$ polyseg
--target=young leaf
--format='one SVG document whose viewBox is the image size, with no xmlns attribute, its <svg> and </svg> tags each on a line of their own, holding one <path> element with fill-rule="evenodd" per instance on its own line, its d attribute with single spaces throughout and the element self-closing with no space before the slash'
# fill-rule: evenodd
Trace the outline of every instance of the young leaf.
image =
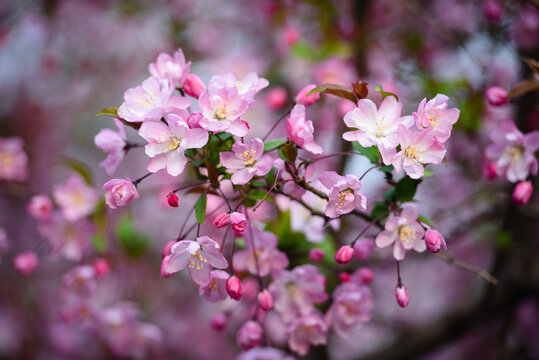
<svg viewBox="0 0 539 360">
<path fill-rule="evenodd" d="M 395 187 L 397 198 L 400 202 L 405 202 L 413 200 L 417 189 L 417 187 L 421 180 L 415 180 L 407 176 L 406 176 L 397 183 Z"/>
<path fill-rule="evenodd" d="M 386 203 L 380 202 L 375 202 L 374 205 L 371 215 L 373 218 L 377 218 L 387 212 L 388 212 L 388 206 Z"/>
<path fill-rule="evenodd" d="M 150 244 L 149 238 L 136 229 L 133 223 L 132 218 L 128 216 L 124 216 L 117 224 L 116 229 L 116 234 L 117 240 L 119 244 L 127 255 L 132 258 L 138 258 L 146 251 Z"/>
<path fill-rule="evenodd" d="M 430 219 L 422 215 L 419 215 L 418 218 L 419 221 L 431 227 L 431 228 L 435 228 L 436 226 L 436 224 Z"/>
<path fill-rule="evenodd" d="M 380 156 L 378 148 L 376 146 L 366 147 L 361 146 L 358 142 L 353 142 L 352 144 L 355 149 L 360 153 L 368 158 L 371 163 L 376 164 L 378 163 Z"/>
<path fill-rule="evenodd" d="M 311 95 L 320 92 L 332 95 L 346 99 L 351 101 L 355 104 L 357 104 L 357 99 L 354 93 L 348 89 L 342 86 L 334 84 L 324 84 L 324 85 L 317 87 L 306 94 Z"/>
<path fill-rule="evenodd" d="M 95 117 L 97 117 L 105 115 L 105 116 L 118 117 L 118 112 L 117 114 L 118 107 L 109 107 L 103 109 L 96 114 Z"/>
<path fill-rule="evenodd" d="M 196 219 L 199 224 L 203 224 L 205 217 L 207 201 L 207 197 L 206 192 L 203 192 L 197 201 L 195 205 L 195 211 Z"/>
<path fill-rule="evenodd" d="M 88 166 L 82 162 L 68 157 L 63 157 L 59 160 L 63 165 L 68 167 L 79 174 L 85 181 L 88 185 L 92 183 L 92 178 L 90 170 Z"/>
<path fill-rule="evenodd" d="M 275 139 L 277 140 L 272 140 L 265 143 L 264 146 L 264 152 L 267 152 L 272 150 L 282 145 L 287 141 L 284 139 Z"/>
<path fill-rule="evenodd" d="M 384 99 L 388 96 L 392 96 L 396 98 L 397 102 L 399 100 L 397 95 L 391 92 L 384 91 L 381 85 L 377 85 L 379 86 L 376 86 L 375 91 L 379 91 Z"/>
<path fill-rule="evenodd" d="M 293 142 L 287 144 L 283 144 L 279 149 L 284 157 L 285 160 L 291 163 L 294 163 L 297 157 L 297 149 L 295 146 Z"/>
<path fill-rule="evenodd" d="M 367 97 L 368 93 L 368 86 L 367 88 L 368 83 L 357 81 L 356 83 L 352 84 L 354 93 L 358 99 L 363 99 Z"/>
</svg>

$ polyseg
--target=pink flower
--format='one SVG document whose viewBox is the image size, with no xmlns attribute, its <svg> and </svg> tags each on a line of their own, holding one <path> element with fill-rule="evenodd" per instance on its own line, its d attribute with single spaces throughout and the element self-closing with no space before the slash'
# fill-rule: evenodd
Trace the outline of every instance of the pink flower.
<svg viewBox="0 0 539 360">
<path fill-rule="evenodd" d="M 187 77 L 183 86 L 184 93 L 194 98 L 198 99 L 202 93 L 206 91 L 206 88 L 204 83 L 201 78 L 197 75 L 193 73 L 192 73 L 187 76 Z"/>
<path fill-rule="evenodd" d="M 288 95 L 284 87 L 275 87 L 269 90 L 266 95 L 266 103 L 269 108 L 275 111 L 280 109 L 286 105 Z"/>
<path fill-rule="evenodd" d="M 27 180 L 28 176 L 28 159 L 26 154 L 23 149 L 23 140 L 20 138 L 0 138 L 0 180 L 13 181 L 18 181 L 22 182 Z"/>
<path fill-rule="evenodd" d="M 314 142 L 314 136 L 313 138 L 314 129 L 312 121 L 305 119 L 305 105 L 295 105 L 291 112 L 287 122 L 287 132 L 290 139 L 298 146 L 315 155 L 322 154 L 323 150 L 321 146 Z"/>
<path fill-rule="evenodd" d="M 109 262 L 104 258 L 98 258 L 94 260 L 93 264 L 94 270 L 95 272 L 97 277 L 102 277 L 106 275 L 110 272 L 111 268 Z"/>
<path fill-rule="evenodd" d="M 534 155 L 539 148 L 539 131 L 534 131 L 527 134 L 522 134 L 516 127 L 512 120 L 506 120 L 500 124 L 499 128 L 492 132 L 491 136 L 493 143 L 486 148 L 486 156 L 491 160 L 496 162 L 496 168 L 498 176 L 505 176 L 509 181 L 514 182 L 525 180 L 529 174 L 537 174 L 538 168 L 538 162 Z"/>
<path fill-rule="evenodd" d="M 223 329 L 226 326 L 227 322 L 227 318 L 225 314 L 221 313 L 217 313 L 211 320 L 211 325 L 214 330 L 219 331 Z"/>
<path fill-rule="evenodd" d="M 63 184 L 55 186 L 53 190 L 53 198 L 60 207 L 65 218 L 70 221 L 76 221 L 92 213 L 100 197 L 97 190 L 87 185 L 80 175 L 76 174 L 70 174 Z"/>
<path fill-rule="evenodd" d="M 287 328 L 288 340 L 288 344 L 291 350 L 295 352 L 300 356 L 304 356 L 308 353 L 310 345 L 321 345 L 326 344 L 328 327 L 325 322 L 323 317 L 317 313 L 310 313 L 312 314 L 305 315 L 293 321 Z"/>
<path fill-rule="evenodd" d="M 265 289 L 259 293 L 257 297 L 258 303 L 262 309 L 262 310 L 267 311 L 271 310 L 273 307 L 273 298 L 270 292 L 266 289 Z"/>
<path fill-rule="evenodd" d="M 240 96 L 236 87 L 222 87 L 213 91 L 202 93 L 199 98 L 199 104 L 203 117 L 199 123 L 202 128 L 216 133 L 226 131 L 236 136 L 245 136 L 249 129 L 239 118 L 248 109 L 249 105 L 248 100 Z"/>
<path fill-rule="evenodd" d="M 186 62 L 182 49 L 178 49 L 173 55 L 173 57 L 164 53 L 159 54 L 156 62 L 149 65 L 149 70 L 152 75 L 163 80 L 168 80 L 175 88 L 182 88 L 190 70 L 191 62 Z"/>
<path fill-rule="evenodd" d="M 210 94 L 225 88 L 236 88 L 239 96 L 246 100 L 250 106 L 254 105 L 254 98 L 257 93 L 268 86 L 269 84 L 268 80 L 263 78 L 259 78 L 255 72 L 250 72 L 240 81 L 235 74 L 231 72 L 228 72 L 221 75 L 213 76 L 208 85 Z"/>
<path fill-rule="evenodd" d="M 131 122 L 158 121 L 167 113 L 173 111 L 179 111 L 187 109 L 191 100 L 171 95 L 175 88 L 167 80 L 163 80 L 152 76 L 144 81 L 141 86 L 129 89 L 124 94 L 124 101 L 118 109 L 118 114 L 121 119 Z"/>
<path fill-rule="evenodd" d="M 431 253 L 435 253 L 439 252 L 440 248 L 448 249 L 447 248 L 446 243 L 444 238 L 443 237 L 438 231 L 434 230 L 427 230 L 426 234 L 425 235 L 425 243 L 427 248 Z"/>
<path fill-rule="evenodd" d="M 483 10 L 484 14 L 488 21 L 495 23 L 499 22 L 501 19 L 503 15 L 503 6 L 496 0 L 488 0 L 484 2 L 483 6 Z"/>
<path fill-rule="evenodd" d="M 200 121 L 203 117 L 201 113 L 193 112 L 187 119 L 187 123 L 190 129 L 198 128 L 201 128 L 200 123 Z"/>
<path fill-rule="evenodd" d="M 346 264 L 351 260 L 354 253 L 354 251 L 351 246 L 347 245 L 343 245 L 345 246 L 340 247 L 336 253 L 335 256 L 335 261 L 340 264 Z"/>
<path fill-rule="evenodd" d="M 245 232 L 247 228 L 248 224 L 248 223 L 244 214 L 237 212 L 232 212 L 230 215 L 230 221 L 232 229 L 236 232 L 236 236 L 241 237 Z"/>
<path fill-rule="evenodd" d="M 340 285 L 334 290 L 332 304 L 328 310 L 326 316 L 327 323 L 331 325 L 336 332 L 344 337 L 350 330 L 371 319 L 371 314 L 373 306 L 373 301 L 370 289 L 366 286 L 356 283 L 354 274 L 350 279 L 350 281 Z"/>
<path fill-rule="evenodd" d="M 356 176 L 349 174 L 342 176 L 333 171 L 326 171 L 319 175 L 318 180 L 329 190 L 328 199 L 328 203 L 326 207 L 325 213 L 328 217 L 333 218 L 339 217 L 340 215 L 352 212 L 356 207 L 364 211 L 366 210 L 367 202 L 367 197 L 358 191 L 361 189 L 361 184 L 359 180 Z"/>
<path fill-rule="evenodd" d="M 520 181 L 516 186 L 513 192 L 512 198 L 514 203 L 520 206 L 524 205 L 528 203 L 531 197 L 533 191 L 533 187 L 531 182 L 529 181 Z"/>
<path fill-rule="evenodd" d="M 168 241 L 163 248 L 162 252 L 162 256 L 163 258 L 166 256 L 171 254 L 171 250 L 174 245 L 175 243 L 176 245 L 176 241 Z"/>
<path fill-rule="evenodd" d="M 217 228 L 221 228 L 230 224 L 230 215 L 227 213 L 222 213 L 219 215 L 214 219 L 213 224 L 217 226 Z"/>
<path fill-rule="evenodd" d="M 255 176 L 262 176 L 267 174 L 271 169 L 273 165 L 273 161 L 270 155 L 264 155 L 264 143 L 259 138 L 255 138 L 244 144 L 237 142 L 232 146 L 232 152 L 220 152 L 220 158 L 221 164 L 229 170 L 233 170 L 233 174 L 231 180 L 234 185 L 242 185 L 247 183 Z"/>
<path fill-rule="evenodd" d="M 491 86 L 486 90 L 485 95 L 486 98 L 489 103 L 494 106 L 499 106 L 503 105 L 507 103 L 508 99 L 507 95 L 508 95 L 507 91 L 502 88 L 495 86 Z"/>
<path fill-rule="evenodd" d="M 49 196 L 45 195 L 34 195 L 30 200 L 27 205 L 27 212 L 33 217 L 38 220 L 43 221 L 50 219 L 52 215 L 53 209 L 53 205 L 52 201 Z"/>
<path fill-rule="evenodd" d="M 239 346 L 246 350 L 256 347 L 262 344 L 264 332 L 262 328 L 259 323 L 251 320 L 244 323 L 237 333 L 237 342 Z"/>
<path fill-rule="evenodd" d="M 143 123 L 139 131 L 139 135 L 149 142 L 145 147 L 146 154 L 151 158 L 147 166 L 148 171 L 154 173 L 162 169 L 166 168 L 168 173 L 173 176 L 177 176 L 183 172 L 188 161 L 184 153 L 186 149 L 201 148 L 208 142 L 208 133 L 202 129 L 190 129 L 184 119 L 178 115 L 174 114 L 168 114 L 167 119 L 168 126 L 161 122 L 149 122 Z"/>
<path fill-rule="evenodd" d="M 443 142 L 447 141 L 451 134 L 452 127 L 458 119 L 460 114 L 459 110 L 455 108 L 447 109 L 449 97 L 437 93 L 436 97 L 427 102 L 426 98 L 421 101 L 416 112 L 413 113 L 413 117 L 415 121 L 416 125 L 419 130 L 430 128 L 434 128 L 434 135 L 438 141 Z"/>
<path fill-rule="evenodd" d="M 306 107 L 313 105 L 316 101 L 318 101 L 320 97 L 320 93 L 318 92 L 311 95 L 307 95 L 309 92 L 316 88 L 316 84 L 309 84 L 300 90 L 298 94 L 296 95 L 295 99 L 296 103 L 300 105 L 304 105 Z"/>
<path fill-rule="evenodd" d="M 13 264 L 16 271 L 22 276 L 26 276 L 32 274 L 36 268 L 38 263 L 38 257 L 36 253 L 31 251 L 27 251 L 19 254 L 14 258 Z"/>
<path fill-rule="evenodd" d="M 483 168 L 483 172 L 485 176 L 488 180 L 491 180 L 497 177 L 497 166 L 496 162 L 488 162 L 490 163 L 486 163 Z"/>
<path fill-rule="evenodd" d="M 234 276 L 231 276 L 226 282 L 226 290 L 228 294 L 233 300 L 238 301 L 240 300 L 243 295 L 243 287 L 241 281 L 238 277 Z"/>
<path fill-rule="evenodd" d="M 407 293 L 407 291 L 405 287 L 401 285 L 400 285 L 396 287 L 395 292 L 397 302 L 400 306 L 404 308 L 408 305 L 409 301 L 409 297 Z"/>
<path fill-rule="evenodd" d="M 63 289 L 64 292 L 73 294 L 79 296 L 84 297 L 88 297 L 95 291 L 97 286 L 96 277 L 96 273 L 93 266 L 89 265 L 82 265 L 75 267 L 68 272 L 62 277 Z"/>
<path fill-rule="evenodd" d="M 409 129 L 413 124 L 413 118 L 410 116 L 401 117 L 402 105 L 392 96 L 388 96 L 382 102 L 379 108 L 369 99 L 361 99 L 358 103 L 358 107 L 347 113 L 344 118 L 344 121 L 347 126 L 356 130 L 346 132 L 342 135 L 345 140 L 353 142 L 357 141 L 361 146 L 368 147 L 375 145 L 379 148 L 384 164 L 389 165 L 391 162 L 391 157 L 395 153 L 395 149 L 399 142 L 398 137 L 398 130 L 399 124 Z"/>
<path fill-rule="evenodd" d="M 175 274 L 173 273 L 168 272 L 167 267 L 172 255 L 167 255 L 163 257 L 160 269 L 160 276 L 163 278 L 168 278 L 173 276 Z"/>
<path fill-rule="evenodd" d="M 188 267 L 192 280 L 199 285 L 208 283 L 210 279 L 210 273 L 213 267 L 220 269 L 224 269 L 228 267 L 228 263 L 220 251 L 219 245 L 213 240 L 207 236 L 197 237 L 196 241 L 188 240 L 183 240 L 176 243 L 171 250 L 172 256 L 168 262 L 166 270 L 170 273 L 175 273 Z"/>
<path fill-rule="evenodd" d="M 281 270 L 287 267 L 289 263 L 285 254 L 277 249 L 277 245 L 278 241 L 275 233 L 259 231 L 255 226 L 250 231 L 246 232 L 244 237 L 246 248 L 242 250 L 235 250 L 233 261 L 233 266 L 236 271 L 249 271 L 251 274 L 263 277 L 273 272 Z"/>
<path fill-rule="evenodd" d="M 80 261 L 85 253 L 89 250 L 93 236 L 95 232 L 95 227 L 93 223 L 84 218 L 78 220 L 74 222 L 67 220 L 57 212 L 49 222 L 42 223 L 39 230 L 42 236 L 48 240 L 51 245 L 50 255 L 55 255 L 59 253 L 63 255 L 66 259 L 74 261 Z"/>
<path fill-rule="evenodd" d="M 414 133 L 404 126 L 399 126 L 398 135 L 399 142 L 402 150 L 393 156 L 392 163 L 397 174 L 403 168 L 407 175 L 414 179 L 421 178 L 424 174 L 424 165 L 429 163 L 436 164 L 441 163 L 445 155 L 446 151 L 443 145 L 435 138 L 433 129 L 423 130 L 417 133 Z"/>
<path fill-rule="evenodd" d="M 220 270 L 212 270 L 210 274 L 210 279 L 207 283 L 199 285 L 199 291 L 200 295 L 204 295 L 205 299 L 211 302 L 215 302 L 225 300 L 228 296 L 226 283 L 230 276 L 227 272 Z"/>
<path fill-rule="evenodd" d="M 309 259 L 313 261 L 318 261 L 322 260 L 325 255 L 324 251 L 322 249 L 318 248 L 314 248 L 309 251 Z"/>
<path fill-rule="evenodd" d="M 357 240 L 353 247 L 355 257 L 359 260 L 365 260 L 373 253 L 374 249 L 374 240 L 370 238 L 366 238 L 366 239 Z"/>
<path fill-rule="evenodd" d="M 400 216 L 395 216 L 388 220 L 385 225 L 385 229 L 377 235 L 375 242 L 378 247 L 383 248 L 388 246 L 394 243 L 393 254 L 394 258 L 399 261 L 404 259 L 407 250 L 411 250 L 412 249 L 418 252 L 422 252 L 427 248 L 423 239 L 425 231 L 417 221 L 418 213 L 417 207 L 411 204 L 405 206 L 402 210 Z"/>
<path fill-rule="evenodd" d="M 270 347 L 257 347 L 249 350 L 239 355 L 235 360 L 295 360 L 295 358 L 287 353 L 279 349 Z"/>
<path fill-rule="evenodd" d="M 126 139 L 125 128 L 121 121 L 115 118 L 113 119 L 118 130 L 117 132 L 110 129 L 103 129 L 95 136 L 94 141 L 96 146 L 108 154 L 106 159 L 99 165 L 104 168 L 108 175 L 114 173 L 124 158 L 125 153 Z"/>
<path fill-rule="evenodd" d="M 110 208 L 115 209 L 119 207 L 126 206 L 132 201 L 130 200 L 140 198 L 136 188 L 130 178 L 124 179 L 112 179 L 105 183 L 102 188 L 105 192 L 106 203 Z"/>
</svg>

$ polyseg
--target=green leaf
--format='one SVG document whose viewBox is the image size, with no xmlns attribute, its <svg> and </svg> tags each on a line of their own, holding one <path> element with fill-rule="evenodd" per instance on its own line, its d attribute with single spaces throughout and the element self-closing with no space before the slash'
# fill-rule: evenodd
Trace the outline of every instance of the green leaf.
<svg viewBox="0 0 539 360">
<path fill-rule="evenodd" d="M 387 166 L 383 166 L 377 169 L 380 171 L 385 173 L 389 173 L 393 171 L 394 169 L 393 165 L 389 165 Z"/>
<path fill-rule="evenodd" d="M 319 92 L 332 95 L 349 100 L 355 104 L 357 104 L 357 99 L 354 93 L 348 89 L 340 85 L 334 84 L 325 84 L 315 88 L 306 94 L 311 95 Z"/>
<path fill-rule="evenodd" d="M 385 91 L 383 89 L 381 85 L 377 85 L 379 86 L 376 86 L 375 91 L 379 91 L 384 99 L 388 96 L 392 96 L 396 98 L 397 102 L 399 100 L 397 95 L 391 92 Z"/>
<path fill-rule="evenodd" d="M 66 157 L 61 157 L 60 160 L 61 164 L 71 169 L 77 173 L 84 179 L 87 184 L 91 184 L 92 182 L 92 178 L 90 170 L 88 166 L 84 163 L 78 160 L 72 158 Z"/>
<path fill-rule="evenodd" d="M 126 215 L 117 223 L 116 228 L 116 235 L 118 243 L 127 255 L 132 258 L 137 258 L 141 256 L 148 248 L 150 244 L 149 238 L 144 234 L 143 234 L 135 227 L 132 219 L 130 216 Z"/>
<path fill-rule="evenodd" d="M 118 115 L 117 111 L 119 107 L 109 107 L 103 109 L 96 114 L 95 113 L 95 117 L 104 116 L 118 117 Z"/>
<path fill-rule="evenodd" d="M 433 172 L 427 169 L 424 169 L 424 177 L 429 177 L 433 176 Z"/>
<path fill-rule="evenodd" d="M 397 199 L 396 195 L 396 191 L 395 187 L 392 187 L 383 193 L 383 197 L 384 201 L 388 203 L 395 202 Z"/>
<path fill-rule="evenodd" d="M 275 139 L 277 140 L 272 140 L 265 143 L 264 146 L 264 152 L 267 152 L 279 147 L 285 143 L 286 141 L 286 139 Z"/>
<path fill-rule="evenodd" d="M 374 206 L 371 212 L 371 217 L 376 218 L 377 218 L 385 213 L 387 213 L 389 208 L 387 204 L 383 202 L 376 202 L 375 201 Z"/>
<path fill-rule="evenodd" d="M 203 192 L 197 201 L 195 205 L 195 211 L 196 219 L 199 224 L 203 224 L 205 217 L 207 201 L 207 196 L 206 192 Z"/>
<path fill-rule="evenodd" d="M 419 221 L 430 226 L 431 228 L 435 228 L 436 226 L 435 222 L 428 218 L 422 215 L 419 215 L 418 218 Z"/>
<path fill-rule="evenodd" d="M 370 162 L 377 165 L 380 158 L 379 150 L 376 146 L 366 147 L 361 146 L 358 142 L 353 142 L 352 144 L 355 149 L 360 153 L 368 158 Z"/>
<path fill-rule="evenodd" d="M 421 180 L 415 180 L 407 176 L 406 176 L 397 183 L 395 187 L 397 198 L 400 202 L 405 202 L 413 200 L 417 189 L 417 187 Z"/>
<path fill-rule="evenodd" d="M 285 160 L 291 163 L 294 163 L 297 158 L 297 149 L 294 143 L 290 142 L 291 143 L 284 144 L 279 148 Z"/>
</svg>

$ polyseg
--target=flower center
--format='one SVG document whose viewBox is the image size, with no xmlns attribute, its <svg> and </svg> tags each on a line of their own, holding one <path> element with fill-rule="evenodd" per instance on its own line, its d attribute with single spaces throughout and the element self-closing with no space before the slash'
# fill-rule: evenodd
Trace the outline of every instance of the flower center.
<svg viewBox="0 0 539 360">
<path fill-rule="evenodd" d="M 215 118 L 218 120 L 223 120 L 225 119 L 227 114 L 231 112 L 231 106 L 229 102 L 225 100 L 223 100 L 217 107 L 215 111 Z"/>
<path fill-rule="evenodd" d="M 340 191 L 337 198 L 337 207 L 341 209 L 344 205 L 346 201 L 346 196 L 350 194 L 351 195 L 353 195 L 353 190 L 349 188 L 346 189 L 341 191 Z"/>
<path fill-rule="evenodd" d="M 10 168 L 13 166 L 14 160 L 13 156 L 8 152 L 4 152 L 0 153 L 0 164 L 1 164 L 3 168 Z"/>
<path fill-rule="evenodd" d="M 427 115 L 427 119 L 431 126 L 438 126 L 440 123 L 439 117 L 440 117 L 438 113 L 433 113 L 435 114 L 431 114 Z"/>
<path fill-rule="evenodd" d="M 256 153 L 256 151 L 254 150 L 246 150 L 248 151 L 244 151 L 241 155 L 244 160 L 244 165 L 248 167 L 251 167 L 255 165 L 256 161 L 254 156 Z"/>
<path fill-rule="evenodd" d="M 412 244 L 416 234 L 416 231 L 404 225 L 403 225 L 398 228 L 398 231 L 400 239 L 400 240 L 403 244 L 410 245 Z"/>
<path fill-rule="evenodd" d="M 523 153 L 524 152 L 524 148 L 520 146 L 509 146 L 507 147 L 506 147 L 505 151 L 510 157 L 510 162 L 511 164 L 515 164 Z"/>
<path fill-rule="evenodd" d="M 380 138 L 385 136 L 385 132 L 388 128 L 389 127 L 389 123 L 386 123 L 385 120 L 385 116 L 380 117 L 382 118 L 377 118 L 376 125 L 376 129 L 377 129 L 376 133 L 376 137 Z"/>
<path fill-rule="evenodd" d="M 203 269 L 204 263 L 207 263 L 207 261 L 202 255 L 199 249 L 195 254 L 191 254 L 190 257 L 190 263 L 188 267 L 191 269 L 194 269 L 199 270 Z"/>
<path fill-rule="evenodd" d="M 404 154 L 407 157 L 413 160 L 418 160 L 422 157 L 424 150 L 417 148 L 417 146 L 415 145 L 410 145 L 405 149 Z"/>
</svg>

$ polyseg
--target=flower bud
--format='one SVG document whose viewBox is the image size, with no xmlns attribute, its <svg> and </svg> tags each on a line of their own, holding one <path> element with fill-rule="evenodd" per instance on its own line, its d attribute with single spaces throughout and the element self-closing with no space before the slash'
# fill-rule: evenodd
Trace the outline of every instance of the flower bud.
<svg viewBox="0 0 539 360">
<path fill-rule="evenodd" d="M 109 273 L 110 271 L 110 265 L 108 261 L 104 258 L 98 258 L 94 260 L 93 265 L 94 270 L 97 277 L 102 277 Z"/>
<path fill-rule="evenodd" d="M 298 30 L 294 27 L 290 26 L 286 26 L 284 29 L 283 34 L 283 41 L 289 48 L 297 42 L 299 38 L 299 34 Z"/>
<path fill-rule="evenodd" d="M 228 213 L 223 213 L 219 215 L 214 219 L 213 224 L 217 226 L 217 228 L 221 228 L 228 225 L 230 222 L 230 217 Z"/>
<path fill-rule="evenodd" d="M 190 129 L 199 128 L 201 128 L 200 124 L 200 120 L 204 117 L 203 116 L 201 113 L 197 112 L 193 112 L 187 119 L 187 123 Z"/>
<path fill-rule="evenodd" d="M 309 255 L 310 260 L 314 261 L 318 261 L 322 260 L 325 255 L 324 251 L 322 249 L 318 248 L 314 248 L 310 250 Z"/>
<path fill-rule="evenodd" d="M 258 299 L 258 303 L 260 306 L 264 311 L 268 311 L 272 309 L 273 307 L 273 298 L 270 292 L 266 289 L 265 289 L 259 293 L 257 299 Z"/>
<path fill-rule="evenodd" d="M 486 18 L 489 22 L 496 23 L 500 21 L 502 17 L 503 13 L 503 6 L 496 0 L 487 0 L 483 5 L 483 11 Z"/>
<path fill-rule="evenodd" d="M 237 342 L 239 346 L 246 350 L 256 347 L 262 344 L 263 336 L 264 333 L 262 328 L 259 323 L 251 320 L 244 323 L 237 333 Z"/>
<path fill-rule="evenodd" d="M 375 276 L 373 271 L 372 269 L 367 267 L 363 267 L 358 270 L 358 277 L 362 284 L 368 284 L 372 282 Z"/>
<path fill-rule="evenodd" d="M 520 206 L 524 205 L 528 203 L 531 197 L 533 191 L 533 187 L 531 182 L 529 181 L 520 181 L 516 186 L 513 192 L 512 199 L 515 204 Z"/>
<path fill-rule="evenodd" d="M 168 195 L 168 196 L 167 200 L 169 205 L 172 207 L 178 207 L 179 205 L 178 198 L 176 194 L 172 192 Z"/>
<path fill-rule="evenodd" d="M 497 177 L 497 166 L 496 162 L 488 162 L 484 167 L 483 172 L 486 178 L 489 180 L 493 179 Z"/>
<path fill-rule="evenodd" d="M 340 264 L 347 264 L 351 259 L 354 253 L 354 251 L 351 246 L 348 245 L 344 245 L 336 252 L 335 257 L 336 262 Z"/>
<path fill-rule="evenodd" d="M 160 276 L 163 278 L 168 278 L 174 275 L 174 273 L 169 273 L 167 270 L 167 265 L 172 255 L 168 255 L 163 258 L 160 271 Z"/>
<path fill-rule="evenodd" d="M 445 240 L 442 235 L 438 231 L 434 230 L 427 230 L 427 231 L 425 235 L 425 243 L 427 248 L 431 253 L 435 253 L 439 252 L 441 247 L 445 249 L 447 249 Z"/>
<path fill-rule="evenodd" d="M 52 214 L 53 210 L 53 204 L 51 199 L 46 195 L 36 195 L 31 198 L 27 205 L 27 212 L 34 218 L 42 221 L 50 218 Z"/>
<path fill-rule="evenodd" d="M 502 88 L 496 86 L 492 86 L 486 90 L 485 95 L 486 98 L 489 103 L 494 106 L 500 106 L 506 104 L 508 100 L 507 95 L 507 91 Z"/>
<path fill-rule="evenodd" d="M 243 288 L 241 282 L 239 278 L 235 276 L 232 276 L 227 280 L 226 285 L 226 289 L 228 294 L 233 300 L 238 301 L 240 300 L 243 294 Z"/>
<path fill-rule="evenodd" d="M 226 326 L 227 322 L 227 318 L 225 314 L 223 313 L 218 313 L 212 318 L 211 322 L 211 326 L 214 330 L 219 331 L 220 331 Z"/>
<path fill-rule="evenodd" d="M 194 98 L 198 99 L 202 93 L 206 91 L 205 85 L 199 76 L 193 73 L 190 73 L 187 77 L 183 85 L 183 89 L 185 93 L 186 94 Z"/>
<path fill-rule="evenodd" d="M 172 246 L 177 242 L 175 241 L 168 241 L 163 248 L 162 252 L 162 256 L 163 258 L 171 254 L 171 250 Z"/>
<path fill-rule="evenodd" d="M 318 101 L 320 97 L 320 93 L 316 93 L 311 95 L 307 95 L 310 91 L 316 88 L 316 85 L 312 84 L 306 86 L 296 95 L 295 100 L 297 104 L 301 104 L 307 107 L 313 104 L 317 101 Z"/>
<path fill-rule="evenodd" d="M 342 282 L 349 282 L 350 280 L 350 274 L 346 272 L 340 272 L 339 275 L 339 280 Z"/>
<path fill-rule="evenodd" d="M 234 212 L 230 214 L 230 221 L 232 229 L 233 229 L 238 237 L 242 236 L 245 232 L 247 228 L 248 224 L 248 223 L 244 214 L 238 212 Z"/>
<path fill-rule="evenodd" d="M 15 270 L 22 276 L 26 276 L 32 274 L 36 268 L 38 263 L 38 257 L 36 253 L 31 251 L 27 251 L 19 254 L 15 257 L 13 262 Z"/>
<path fill-rule="evenodd" d="M 408 305 L 409 301 L 409 298 L 406 290 L 404 286 L 400 285 L 401 286 L 397 286 L 395 291 L 397 303 L 402 307 L 404 308 Z"/>
<path fill-rule="evenodd" d="M 124 179 L 114 179 L 110 180 L 104 184 L 102 188 L 105 192 L 106 203 L 110 208 L 115 209 L 119 207 L 125 206 L 130 203 L 132 199 L 140 197 L 137 190 L 130 178 Z"/>
<path fill-rule="evenodd" d="M 374 249 L 374 243 L 373 239 L 361 239 L 354 244 L 353 248 L 354 252 L 354 256 L 359 260 L 365 260 L 373 253 Z"/>
<path fill-rule="evenodd" d="M 286 90 L 282 87 L 275 87 L 271 89 L 267 92 L 266 99 L 266 103 L 267 105 L 270 109 L 275 111 L 280 109 L 286 105 L 287 99 L 287 94 Z"/>
</svg>

